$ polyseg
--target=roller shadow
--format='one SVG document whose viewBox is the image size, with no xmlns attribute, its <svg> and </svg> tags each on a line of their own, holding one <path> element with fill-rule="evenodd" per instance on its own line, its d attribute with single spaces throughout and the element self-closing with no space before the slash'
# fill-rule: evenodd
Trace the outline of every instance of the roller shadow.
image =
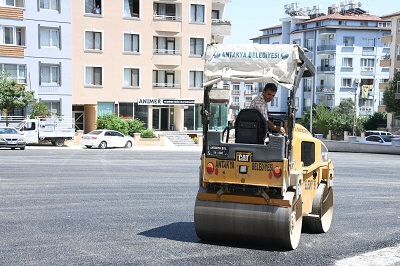
<svg viewBox="0 0 400 266">
<path fill-rule="evenodd" d="M 269 245 L 263 245 L 261 246 L 253 243 L 233 241 L 220 242 L 218 241 L 212 242 L 208 241 L 204 241 L 198 238 L 195 231 L 194 222 L 177 222 L 162 226 L 139 233 L 139 235 L 147 237 L 156 238 L 163 238 L 176 241 L 185 242 L 196 243 L 215 246 L 222 246 L 236 248 L 248 249 L 270 251 L 287 251 L 287 250 L 274 246 L 273 244 Z"/>
<path fill-rule="evenodd" d="M 200 241 L 195 232 L 194 226 L 194 222 L 178 222 L 166 225 L 152 229 L 139 233 L 139 235 L 155 238 L 163 238 L 177 241 L 186 242 L 196 243 Z"/>
</svg>

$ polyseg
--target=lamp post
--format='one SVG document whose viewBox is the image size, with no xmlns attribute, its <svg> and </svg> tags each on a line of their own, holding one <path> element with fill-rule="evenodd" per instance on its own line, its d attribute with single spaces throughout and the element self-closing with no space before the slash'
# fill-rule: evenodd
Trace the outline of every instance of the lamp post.
<svg viewBox="0 0 400 266">
<path fill-rule="evenodd" d="M 354 110 L 353 127 L 353 136 L 356 136 L 357 124 L 357 90 L 360 82 L 358 78 L 355 78 L 355 82 L 354 95 Z"/>
</svg>

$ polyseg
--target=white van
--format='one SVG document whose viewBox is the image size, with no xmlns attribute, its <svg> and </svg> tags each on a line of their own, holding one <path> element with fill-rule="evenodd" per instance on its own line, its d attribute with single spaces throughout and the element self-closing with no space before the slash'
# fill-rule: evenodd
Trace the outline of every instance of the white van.
<svg viewBox="0 0 400 266">
<path fill-rule="evenodd" d="M 372 135 L 392 135 L 392 133 L 384 131 L 372 130 L 367 130 L 365 133 L 365 135 L 366 137 Z"/>
</svg>

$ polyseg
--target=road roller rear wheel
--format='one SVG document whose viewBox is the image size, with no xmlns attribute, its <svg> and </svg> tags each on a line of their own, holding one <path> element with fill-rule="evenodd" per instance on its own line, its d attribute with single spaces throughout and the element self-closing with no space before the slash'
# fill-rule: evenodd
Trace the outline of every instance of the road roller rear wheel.
<svg viewBox="0 0 400 266">
<path fill-rule="evenodd" d="M 333 215 L 334 198 L 333 191 L 332 187 L 327 188 L 325 183 L 320 183 L 313 201 L 312 206 L 312 211 L 309 216 L 304 216 L 304 228 L 309 231 L 313 233 L 326 233 L 330 228 L 331 223 Z"/>
<path fill-rule="evenodd" d="M 302 229 L 302 202 L 301 197 L 295 207 L 291 208 L 275 206 L 237 203 L 227 202 L 219 202 L 200 200 L 196 200 L 194 215 L 194 223 L 197 236 L 203 241 L 220 242 L 227 242 L 274 247 L 280 247 L 289 250 L 296 249 L 299 243 Z"/>
</svg>

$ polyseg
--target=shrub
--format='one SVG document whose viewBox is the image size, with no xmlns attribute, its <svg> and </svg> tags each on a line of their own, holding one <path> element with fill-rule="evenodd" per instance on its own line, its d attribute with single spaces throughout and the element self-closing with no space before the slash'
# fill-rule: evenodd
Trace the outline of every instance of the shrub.
<svg viewBox="0 0 400 266">
<path fill-rule="evenodd" d="M 127 124 L 128 130 L 128 134 L 132 136 L 135 134 L 133 133 L 140 133 L 147 128 L 145 128 L 145 123 L 142 121 L 138 119 L 123 119 Z"/>
<path fill-rule="evenodd" d="M 142 130 L 141 133 L 141 138 L 155 138 L 157 137 L 153 129 L 144 129 L 146 130 Z"/>
<path fill-rule="evenodd" d="M 104 114 L 106 115 L 99 116 L 97 119 L 96 124 L 98 129 L 107 129 L 120 131 L 122 133 L 126 135 L 129 135 L 128 127 L 128 123 L 121 119 L 121 118 L 114 114 Z"/>
</svg>

